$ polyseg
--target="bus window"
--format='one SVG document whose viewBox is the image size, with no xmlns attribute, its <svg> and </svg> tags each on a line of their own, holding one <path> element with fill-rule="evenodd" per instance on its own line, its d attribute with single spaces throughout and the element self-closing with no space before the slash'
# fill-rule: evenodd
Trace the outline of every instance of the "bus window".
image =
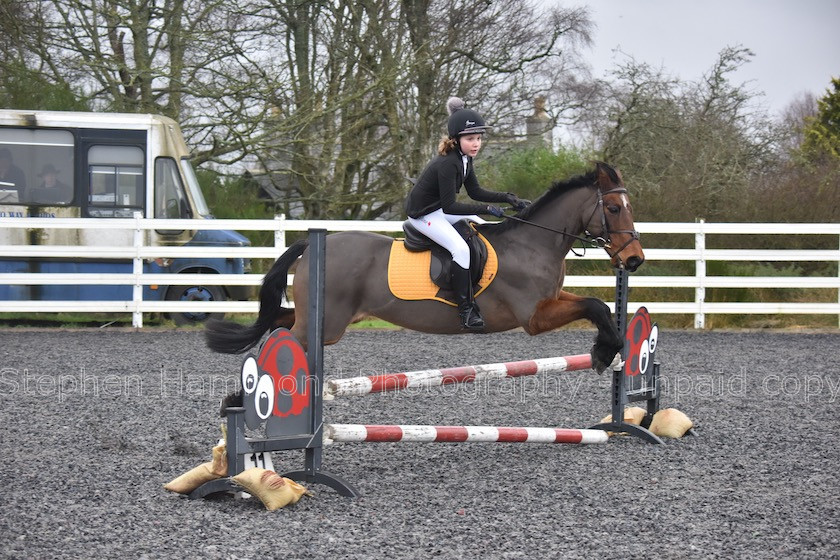
<svg viewBox="0 0 840 560">
<path fill-rule="evenodd" d="M 95 145 L 88 150 L 89 184 L 88 214 L 93 217 L 131 217 L 135 211 L 142 211 L 144 200 L 143 150 L 134 146 L 111 146 Z"/>
<path fill-rule="evenodd" d="M 0 131 L 0 204 L 45 205 L 69 204 L 73 200 L 74 162 L 74 136 L 69 130 L 37 130 L 21 128 L 3 127 Z"/>
<path fill-rule="evenodd" d="M 177 163 L 171 158 L 159 157 L 155 163 L 155 218 L 168 219 L 193 218 L 184 191 Z"/>
<path fill-rule="evenodd" d="M 213 217 L 204 197 L 194 170 L 190 162 L 185 158 L 181 158 L 181 167 L 186 178 L 187 187 L 193 199 L 197 211 L 201 216 L 208 217 Z"/>
</svg>

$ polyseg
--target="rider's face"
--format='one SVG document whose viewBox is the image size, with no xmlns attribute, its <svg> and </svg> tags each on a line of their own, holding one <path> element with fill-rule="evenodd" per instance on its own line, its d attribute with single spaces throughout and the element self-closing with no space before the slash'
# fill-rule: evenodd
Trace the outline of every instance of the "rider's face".
<svg viewBox="0 0 840 560">
<path fill-rule="evenodd" d="M 462 153 L 470 157 L 475 157 L 481 148 L 482 142 L 482 134 L 467 134 L 459 137 L 459 145 Z"/>
</svg>

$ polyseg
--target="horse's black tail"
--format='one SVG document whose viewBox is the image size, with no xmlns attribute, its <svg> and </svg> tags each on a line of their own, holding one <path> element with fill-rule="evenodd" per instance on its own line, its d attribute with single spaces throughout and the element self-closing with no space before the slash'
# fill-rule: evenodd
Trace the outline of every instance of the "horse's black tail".
<svg viewBox="0 0 840 560">
<path fill-rule="evenodd" d="M 260 305 L 257 320 L 251 326 L 245 326 L 232 321 L 218 320 L 208 321 L 205 332 L 207 346 L 216 352 L 232 354 L 245 352 L 257 344 L 265 332 L 272 328 L 278 315 L 282 308 L 283 300 L 286 296 L 288 270 L 303 253 L 308 245 L 308 241 L 304 239 L 295 242 L 279 257 L 265 276 L 260 291 Z"/>
</svg>

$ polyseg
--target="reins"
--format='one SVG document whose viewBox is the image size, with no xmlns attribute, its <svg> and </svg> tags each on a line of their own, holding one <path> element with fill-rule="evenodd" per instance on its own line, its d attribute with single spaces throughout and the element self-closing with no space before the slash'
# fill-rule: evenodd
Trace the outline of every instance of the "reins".
<svg viewBox="0 0 840 560">
<path fill-rule="evenodd" d="M 573 238 L 582 242 L 591 243 L 595 242 L 593 238 L 582 237 L 571 233 L 546 226 L 520 218 L 516 216 L 504 215 L 503 218 L 509 220 L 515 221 L 552 232 L 558 234 Z"/>
<path fill-rule="evenodd" d="M 625 233 L 631 236 L 619 249 L 613 252 L 613 254 L 619 253 L 632 242 L 639 239 L 639 232 L 636 230 L 609 230 L 606 219 L 606 214 L 603 208 L 603 196 L 607 194 L 618 193 L 624 194 L 627 193 L 627 189 L 623 187 L 618 187 L 604 192 L 597 190 L 598 199 L 586 224 L 590 223 L 598 209 L 602 208 L 601 219 L 601 229 L 602 235 L 596 237 L 590 233 L 588 229 L 584 230 L 584 236 L 573 234 L 566 231 L 553 228 L 514 216 L 504 215 L 503 218 L 521 223 L 542 229 L 571 238 L 594 247 L 604 248 L 606 250 L 611 248 L 611 234 Z M 570 248 L 574 254 L 578 256 L 583 256 L 576 252 L 574 247 Z M 607 237 L 602 237 L 605 233 Z M 586 246 L 583 247 L 585 253 Z"/>
</svg>

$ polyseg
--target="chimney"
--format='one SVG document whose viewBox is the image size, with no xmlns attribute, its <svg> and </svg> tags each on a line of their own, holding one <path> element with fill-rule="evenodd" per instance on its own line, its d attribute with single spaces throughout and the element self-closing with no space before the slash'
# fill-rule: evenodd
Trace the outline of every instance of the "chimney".
<svg viewBox="0 0 840 560">
<path fill-rule="evenodd" d="M 536 144 L 541 142 L 550 149 L 553 145 L 552 121 L 545 109 L 546 100 L 544 96 L 537 96 L 534 101 L 534 114 L 526 118 L 526 129 L 527 141 Z"/>
</svg>

